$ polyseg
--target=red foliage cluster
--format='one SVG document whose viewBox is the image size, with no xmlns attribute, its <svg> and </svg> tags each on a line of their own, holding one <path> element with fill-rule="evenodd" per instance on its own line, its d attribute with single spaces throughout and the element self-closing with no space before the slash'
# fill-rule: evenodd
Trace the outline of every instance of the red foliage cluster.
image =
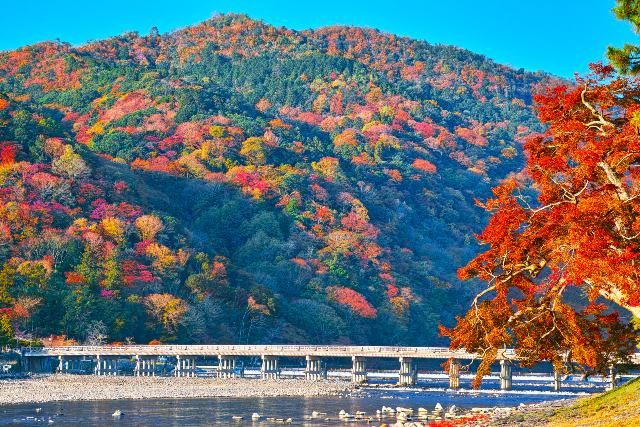
<svg viewBox="0 0 640 427">
<path fill-rule="evenodd" d="M 412 164 L 413 167 L 421 171 L 426 172 L 432 174 L 437 172 L 437 169 L 435 165 L 429 161 L 424 159 L 416 159 Z"/>
<path fill-rule="evenodd" d="M 329 286 L 326 290 L 329 297 L 338 303 L 347 306 L 354 312 L 360 316 L 366 318 L 375 318 L 377 315 L 377 310 L 367 301 L 363 295 L 352 289 L 340 286 Z"/>
<path fill-rule="evenodd" d="M 3 165 L 7 165 L 12 164 L 15 160 L 16 153 L 16 149 L 15 145 L 7 143 L 3 143 L 0 147 L 0 163 Z"/>
</svg>

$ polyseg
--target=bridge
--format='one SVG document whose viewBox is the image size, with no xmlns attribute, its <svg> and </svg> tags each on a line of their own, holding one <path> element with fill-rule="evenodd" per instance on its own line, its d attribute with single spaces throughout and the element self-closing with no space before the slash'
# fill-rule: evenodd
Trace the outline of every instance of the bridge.
<svg viewBox="0 0 640 427">
<path fill-rule="evenodd" d="M 57 359 L 56 371 L 62 373 L 77 372 L 82 364 L 91 364 L 95 375 L 118 375 L 122 372 L 118 365 L 124 360 L 135 361 L 134 376 L 156 376 L 159 359 L 174 358 L 173 376 L 196 376 L 197 360 L 202 359 L 218 358 L 216 373 L 219 378 L 243 377 L 243 371 L 237 363 L 238 357 L 260 357 L 262 361 L 260 372 L 262 379 L 280 379 L 279 358 L 304 358 L 306 365 L 304 372 L 306 380 L 317 380 L 327 378 L 327 369 L 322 358 L 350 358 L 352 362 L 351 378 L 354 383 L 367 383 L 367 361 L 373 358 L 394 359 L 399 360 L 398 385 L 415 385 L 417 380 L 416 361 L 422 359 L 451 360 L 449 372 L 449 384 L 452 389 L 460 388 L 460 360 L 472 361 L 480 358 L 477 354 L 440 347 L 345 346 L 279 345 L 106 345 L 94 346 L 27 347 L 20 350 L 28 370 L 42 370 L 46 360 Z M 512 364 L 518 359 L 514 350 L 506 349 L 498 353 L 501 389 L 508 390 L 512 388 Z M 554 372 L 554 390 L 561 390 L 561 374 Z M 616 378 L 614 366 L 610 372 L 611 388 L 615 385 Z M 640 365 L 640 352 L 632 357 L 631 363 Z"/>
</svg>

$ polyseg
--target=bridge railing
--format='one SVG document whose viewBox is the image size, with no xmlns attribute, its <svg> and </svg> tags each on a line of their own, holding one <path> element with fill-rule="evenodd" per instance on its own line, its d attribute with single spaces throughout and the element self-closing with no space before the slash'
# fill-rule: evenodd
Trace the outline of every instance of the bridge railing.
<svg viewBox="0 0 640 427">
<path fill-rule="evenodd" d="M 179 353 L 192 352 L 196 354 L 218 355 L 226 352 L 235 353 L 252 353 L 256 355 L 274 353 L 298 355 L 303 356 L 307 354 L 319 355 L 323 354 L 332 355 L 366 355 L 375 356 L 376 354 L 395 355 L 408 357 L 412 355 L 437 357 L 439 355 L 446 357 L 455 356 L 473 358 L 475 355 L 462 351 L 451 350 L 444 347 L 410 347 L 388 346 L 341 346 L 295 345 L 121 345 L 104 345 L 102 346 L 57 346 L 37 348 L 25 348 L 24 352 L 31 356 L 57 354 L 80 354 L 125 353 L 134 355 L 140 353 L 150 354 L 149 353 L 170 355 Z M 504 356 L 514 352 L 506 351 Z"/>
</svg>

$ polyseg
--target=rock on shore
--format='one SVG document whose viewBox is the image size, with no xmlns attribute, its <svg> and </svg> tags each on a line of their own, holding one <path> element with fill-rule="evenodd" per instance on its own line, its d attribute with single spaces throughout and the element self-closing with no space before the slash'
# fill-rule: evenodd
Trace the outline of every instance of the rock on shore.
<svg viewBox="0 0 640 427">
<path fill-rule="evenodd" d="M 69 375 L 52 375 L 26 379 L 4 380 L 0 381 L 0 405 L 57 401 L 174 398 L 236 397 L 313 396 L 323 396 L 339 394 L 351 390 L 351 385 L 344 382 L 320 381 L 309 381 L 294 379 L 268 380 L 243 378 L 239 379 L 162 377 L 104 377 Z"/>
</svg>

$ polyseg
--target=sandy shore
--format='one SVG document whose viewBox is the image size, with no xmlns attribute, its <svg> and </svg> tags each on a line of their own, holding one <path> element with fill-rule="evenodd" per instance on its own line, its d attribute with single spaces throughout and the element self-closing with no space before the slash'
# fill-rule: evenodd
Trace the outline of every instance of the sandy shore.
<svg viewBox="0 0 640 427">
<path fill-rule="evenodd" d="M 334 395 L 349 391 L 352 385 L 345 382 L 319 381 L 308 381 L 295 379 L 267 380 L 242 378 L 238 379 L 154 377 L 106 377 L 67 375 L 51 375 L 34 378 L 5 380 L 0 381 L 0 404 L 13 404 L 58 401 L 85 400 L 147 399 L 156 398 L 193 398 L 216 397 L 263 397 L 286 396 L 323 396 Z"/>
</svg>

